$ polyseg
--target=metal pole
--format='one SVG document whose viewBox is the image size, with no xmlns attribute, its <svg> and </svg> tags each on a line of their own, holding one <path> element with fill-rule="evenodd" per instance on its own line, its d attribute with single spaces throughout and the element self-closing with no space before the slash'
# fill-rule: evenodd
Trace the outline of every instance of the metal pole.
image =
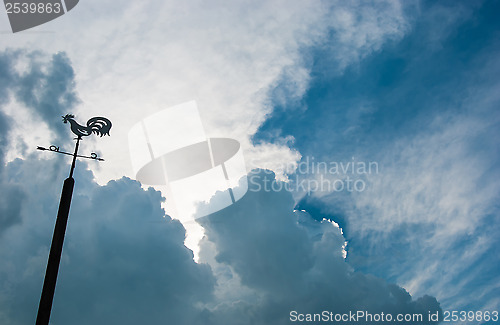
<svg viewBox="0 0 500 325">
<path fill-rule="evenodd" d="M 48 325 L 50 317 L 53 299 L 61 256 L 70 207 L 74 185 L 73 173 L 79 144 L 80 137 L 78 137 L 76 145 L 69 177 L 64 182 L 59 208 L 56 220 L 52 242 L 48 260 L 44 282 L 36 321 L 36 325 Z"/>
<path fill-rule="evenodd" d="M 79 141 L 82 139 L 80 135 L 79 137 L 78 135 L 77 140 L 74 153 L 73 156 L 72 164 L 71 166 L 69 178 L 72 178 L 74 169 L 75 169 L 75 165 L 79 146 Z"/>
</svg>

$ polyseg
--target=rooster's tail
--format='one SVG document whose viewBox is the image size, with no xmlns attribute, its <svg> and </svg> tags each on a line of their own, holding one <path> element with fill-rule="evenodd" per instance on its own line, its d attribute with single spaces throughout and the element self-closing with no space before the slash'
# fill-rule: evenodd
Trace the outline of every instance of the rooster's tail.
<svg viewBox="0 0 500 325">
<path fill-rule="evenodd" d="M 87 123 L 87 128 L 92 132 L 96 134 L 101 136 L 108 135 L 112 125 L 111 121 L 109 119 L 102 117 L 94 117 L 90 119 L 89 119 Z"/>
</svg>

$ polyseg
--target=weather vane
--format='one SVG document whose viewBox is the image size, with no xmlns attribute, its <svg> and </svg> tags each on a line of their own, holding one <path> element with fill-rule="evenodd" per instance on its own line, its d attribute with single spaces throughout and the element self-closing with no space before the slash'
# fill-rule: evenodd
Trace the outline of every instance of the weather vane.
<svg viewBox="0 0 500 325">
<path fill-rule="evenodd" d="M 69 177 L 64 182 L 60 203 L 56 220 L 52 242 L 48 260 L 38 312 L 36 321 L 36 325 L 48 325 L 49 321 L 58 272 L 63 245 L 66 227 L 68 219 L 74 184 L 73 174 L 77 158 L 85 158 L 103 161 L 103 159 L 98 157 L 96 153 L 93 153 L 89 156 L 78 155 L 79 142 L 85 136 L 89 136 L 94 133 L 101 136 L 108 135 L 112 125 L 111 121 L 103 117 L 94 117 L 88 120 L 86 126 L 81 125 L 76 122 L 73 115 L 69 114 L 63 116 L 63 123 L 70 123 L 71 131 L 77 136 L 76 141 L 75 149 L 73 154 L 59 150 L 59 147 L 53 145 L 48 148 L 38 146 L 37 150 L 48 150 L 52 152 L 73 156 Z"/>
<path fill-rule="evenodd" d="M 64 151 L 60 151 L 59 147 L 53 145 L 48 148 L 38 146 L 37 149 L 40 150 L 48 150 L 54 152 L 73 156 L 73 161 L 72 166 L 70 172 L 70 178 L 72 177 L 75 166 L 76 158 L 85 158 L 103 161 L 104 159 L 98 157 L 94 152 L 89 156 L 78 155 L 79 142 L 83 136 L 89 136 L 93 133 L 101 136 L 108 135 L 112 125 L 111 121 L 109 119 L 102 117 L 94 117 L 88 120 L 86 126 L 81 125 L 77 123 L 74 119 L 74 115 L 70 114 L 66 114 L 68 115 L 62 116 L 64 124 L 70 122 L 71 130 L 77 136 L 76 140 L 77 140 L 74 153 L 72 154 Z"/>
</svg>

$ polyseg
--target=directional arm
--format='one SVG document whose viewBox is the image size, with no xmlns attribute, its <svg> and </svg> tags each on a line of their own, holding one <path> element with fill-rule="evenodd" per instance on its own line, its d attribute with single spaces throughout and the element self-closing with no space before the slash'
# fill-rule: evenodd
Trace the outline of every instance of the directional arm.
<svg viewBox="0 0 500 325">
<path fill-rule="evenodd" d="M 60 152 L 59 147 L 53 146 L 48 147 L 50 148 L 40 147 L 42 146 L 37 146 L 37 150 L 45 151 L 49 151 L 61 154 L 69 155 L 70 156 L 74 156 L 74 153 L 72 153 L 61 151 Z M 99 157 L 98 157 L 97 153 L 92 152 L 90 155 L 91 156 L 80 155 L 76 155 L 77 158 L 83 158 L 95 160 L 100 161 L 104 161 L 104 159 Z"/>
</svg>

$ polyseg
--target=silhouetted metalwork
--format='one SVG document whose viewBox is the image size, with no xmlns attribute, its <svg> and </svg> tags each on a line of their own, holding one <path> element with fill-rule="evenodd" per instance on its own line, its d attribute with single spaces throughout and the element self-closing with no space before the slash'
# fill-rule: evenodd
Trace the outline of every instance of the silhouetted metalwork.
<svg viewBox="0 0 500 325">
<path fill-rule="evenodd" d="M 38 146 L 37 149 L 43 151 L 47 150 L 53 152 L 72 156 L 73 158 L 69 176 L 64 182 L 50 251 L 39 306 L 36 322 L 36 325 L 48 325 L 50 317 L 53 299 L 61 256 L 65 234 L 72 196 L 74 184 L 73 174 L 77 158 L 86 158 L 101 161 L 104 159 L 98 157 L 96 153 L 93 153 L 89 156 L 78 155 L 79 143 L 83 136 L 88 136 L 94 133 L 101 136 L 108 135 L 112 124 L 109 120 L 103 117 L 94 117 L 89 120 L 86 127 L 78 124 L 74 119 L 74 115 L 68 114 L 62 118 L 64 123 L 70 122 L 72 132 L 77 135 L 75 149 L 73 154 L 66 152 L 60 151 L 59 147 L 53 145 L 48 148 Z"/>
<path fill-rule="evenodd" d="M 63 123 L 70 122 L 72 132 L 79 137 L 84 136 L 88 136 L 94 133 L 100 135 L 101 137 L 105 135 L 109 135 L 109 131 L 112 125 L 110 121 L 106 118 L 102 117 L 94 117 L 88 120 L 86 126 L 81 125 L 76 122 L 73 115 L 69 114 L 63 116 Z"/>
<path fill-rule="evenodd" d="M 51 151 L 57 153 L 73 156 L 75 154 L 62 151 L 60 151 L 59 147 L 57 147 L 53 145 L 52 145 L 48 148 L 37 146 L 38 151 L 39 150 L 46 151 L 46 150 Z M 104 161 L 105 160 L 99 157 L 98 157 L 97 153 L 92 152 L 90 155 L 91 156 L 77 155 L 77 158 L 83 158 L 92 159 L 100 161 Z"/>
</svg>

